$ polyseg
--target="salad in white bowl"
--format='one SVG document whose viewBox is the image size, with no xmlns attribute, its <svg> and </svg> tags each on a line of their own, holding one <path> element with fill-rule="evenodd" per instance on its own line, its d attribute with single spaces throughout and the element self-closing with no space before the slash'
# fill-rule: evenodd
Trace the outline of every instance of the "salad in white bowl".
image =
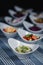
<svg viewBox="0 0 43 65">
<path fill-rule="evenodd" d="M 15 51 L 16 54 L 23 55 L 33 53 L 35 51 L 39 48 L 39 45 L 37 44 L 28 44 L 17 40 L 12 38 L 9 38 L 8 41 L 9 46 L 10 46 L 14 53 Z"/>
<path fill-rule="evenodd" d="M 22 40 L 28 43 L 35 43 L 43 38 L 43 36 L 39 34 L 35 34 L 24 30 L 19 28 L 17 31 L 19 36 L 20 36 Z"/>
</svg>

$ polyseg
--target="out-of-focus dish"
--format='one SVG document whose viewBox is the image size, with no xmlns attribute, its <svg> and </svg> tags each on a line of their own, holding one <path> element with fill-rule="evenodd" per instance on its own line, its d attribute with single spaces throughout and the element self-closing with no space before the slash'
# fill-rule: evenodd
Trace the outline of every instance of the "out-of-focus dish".
<svg viewBox="0 0 43 65">
<path fill-rule="evenodd" d="M 26 21 L 24 21 L 23 24 L 25 28 L 29 31 L 33 33 L 38 33 L 38 34 L 42 32 L 43 30 L 43 29 L 38 26 L 34 26 L 36 25 L 30 23 Z"/>
<path fill-rule="evenodd" d="M 18 12 L 14 13 L 16 12 L 12 10 L 8 10 L 9 14 L 14 18 L 19 18 L 20 17 L 27 16 L 28 12 L 28 10 L 27 10 L 24 12 Z"/>
<path fill-rule="evenodd" d="M 30 44 L 24 43 L 15 39 L 11 38 L 9 38 L 8 41 L 8 43 L 11 48 L 15 53 L 15 54 L 19 55 L 17 54 L 22 54 L 23 55 L 32 53 L 39 48 L 39 45 L 37 44 Z"/>
<path fill-rule="evenodd" d="M 35 43 L 43 38 L 43 36 L 40 34 L 36 34 L 29 32 L 26 31 L 22 29 L 18 29 L 17 31 L 22 40 L 28 43 Z"/>
<path fill-rule="evenodd" d="M 36 17 L 43 16 L 43 12 L 35 12 L 33 11 L 29 14 L 35 16 Z"/>
<path fill-rule="evenodd" d="M 16 14 L 16 11 L 9 9 L 8 12 L 10 15 L 11 16 L 15 18 L 17 17 L 13 16 Z"/>
<path fill-rule="evenodd" d="M 40 16 L 36 17 L 32 15 L 29 15 L 30 20 L 39 27 L 43 29 L 43 16 Z"/>
<path fill-rule="evenodd" d="M 15 5 L 14 8 L 16 11 L 24 14 L 29 13 L 30 13 L 34 10 L 31 8 L 26 10 L 20 7 Z"/>
<path fill-rule="evenodd" d="M 15 5 L 14 8 L 16 11 L 20 12 L 24 9 L 20 7 Z"/>
<path fill-rule="evenodd" d="M 26 11 L 25 13 L 21 12 L 16 12 L 12 10 L 8 10 L 9 13 L 12 17 L 17 18 L 21 17 L 26 15 Z"/>
<path fill-rule="evenodd" d="M 32 11 L 30 14 L 30 15 L 37 16 L 39 15 L 37 13 Z"/>
<path fill-rule="evenodd" d="M 25 16 L 18 18 L 12 20 L 12 17 L 11 17 L 5 16 L 7 17 L 4 17 L 5 22 L 13 26 L 17 26 L 22 25 L 23 21 L 25 20 L 26 16 Z"/>
<path fill-rule="evenodd" d="M 0 28 L 3 33 L 7 38 L 11 37 L 15 37 L 17 34 L 17 30 L 18 28 L 17 27 L 13 27 L 8 25 L 4 23 L 0 23 Z"/>
</svg>

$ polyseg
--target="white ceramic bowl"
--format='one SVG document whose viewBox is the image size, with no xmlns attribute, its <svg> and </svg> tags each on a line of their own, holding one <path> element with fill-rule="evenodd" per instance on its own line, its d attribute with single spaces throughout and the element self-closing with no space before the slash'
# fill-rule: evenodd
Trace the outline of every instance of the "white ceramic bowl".
<svg viewBox="0 0 43 65">
<path fill-rule="evenodd" d="M 25 10 L 24 13 L 28 12 L 26 13 L 30 13 L 34 10 L 31 8 L 26 10 L 20 7 L 15 5 L 14 8 L 16 11 L 21 12 L 24 10 Z"/>
<path fill-rule="evenodd" d="M 43 16 L 41 15 L 37 17 L 33 16 L 34 15 L 29 15 L 29 17 L 33 23 L 37 25 L 39 27 L 43 28 L 43 23 L 39 23 L 35 22 L 35 19 L 39 18 L 43 18 Z"/>
<path fill-rule="evenodd" d="M 15 19 L 12 21 L 12 17 L 7 17 L 9 16 L 4 17 L 5 22 L 13 26 L 17 26 L 22 25 L 23 21 L 26 19 L 27 15 L 19 18 L 15 18 L 17 19 L 13 18 Z"/>
<path fill-rule="evenodd" d="M 12 18 L 13 17 L 5 16 L 4 19 L 6 23 L 11 24 Z"/>
<path fill-rule="evenodd" d="M 0 23 L 0 28 L 1 30 L 7 38 L 14 37 L 17 35 L 17 32 L 12 33 L 8 33 L 2 30 L 7 27 L 11 27 L 10 26 L 4 23 Z M 17 30 L 19 28 L 15 27 L 13 27 Z"/>
<path fill-rule="evenodd" d="M 10 15 L 11 16 L 15 18 L 18 18 L 14 16 L 16 13 L 14 10 L 9 9 L 8 12 Z"/>
<path fill-rule="evenodd" d="M 17 14 L 17 12 L 15 12 L 15 11 L 10 9 L 9 11 L 8 9 L 8 13 L 14 18 L 20 18 L 15 16 L 15 14 Z M 21 14 L 23 14 L 25 16 L 29 15 L 28 14 L 28 10 L 27 10 Z M 22 17 L 23 17 L 24 16 L 22 16 Z"/>
<path fill-rule="evenodd" d="M 17 40 L 12 38 L 9 38 L 8 41 L 8 43 L 12 50 L 17 54 L 23 55 L 32 53 L 38 49 L 39 47 L 39 45 L 37 44 L 28 44 Z M 25 53 L 20 53 L 15 50 L 16 46 L 17 47 L 22 45 L 27 46 L 31 48 L 32 50 L 32 51 Z M 13 42 L 13 43 L 12 44 L 12 42 Z"/>
<path fill-rule="evenodd" d="M 15 10 L 20 12 L 24 9 L 20 7 L 15 5 L 14 8 Z"/>
<path fill-rule="evenodd" d="M 37 13 L 32 11 L 30 14 L 30 15 L 34 15 L 32 16 L 37 15 Z"/>
<path fill-rule="evenodd" d="M 26 21 L 24 21 L 23 24 L 25 28 L 29 31 L 33 33 L 38 33 L 38 34 L 42 32 L 43 31 L 42 27 L 41 30 L 35 31 L 30 30 L 29 28 L 35 25 L 33 24 L 32 24 Z M 38 27 L 38 26 L 37 25 L 37 27 Z"/>
<path fill-rule="evenodd" d="M 28 34 L 32 34 L 34 33 L 28 32 L 24 30 L 19 28 L 17 31 L 19 36 L 20 36 L 22 40 L 28 43 L 35 43 L 43 38 L 43 36 L 39 34 L 33 34 L 37 36 L 39 37 L 40 37 L 40 38 L 36 40 L 30 41 L 25 40 L 23 37 Z"/>
</svg>

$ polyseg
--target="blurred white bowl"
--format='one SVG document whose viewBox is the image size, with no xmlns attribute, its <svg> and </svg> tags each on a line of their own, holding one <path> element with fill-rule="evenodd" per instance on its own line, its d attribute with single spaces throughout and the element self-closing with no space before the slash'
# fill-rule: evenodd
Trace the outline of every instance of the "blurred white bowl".
<svg viewBox="0 0 43 65">
<path fill-rule="evenodd" d="M 34 16 L 37 15 L 37 13 L 32 11 L 32 12 L 29 14 Z"/>
<path fill-rule="evenodd" d="M 14 37 L 17 35 L 17 29 L 19 28 L 15 27 L 14 27 L 16 30 L 16 32 L 12 33 L 8 33 L 3 30 L 4 28 L 9 27 L 10 27 L 10 26 L 4 23 L 0 23 L 0 28 L 3 33 L 7 38 Z"/>
<path fill-rule="evenodd" d="M 35 25 L 33 24 L 32 24 L 26 21 L 24 21 L 23 24 L 25 28 L 29 31 L 33 33 L 38 33 L 38 34 L 42 32 L 43 30 L 43 29 L 41 29 L 37 31 L 33 31 L 29 29 L 31 27 Z M 38 26 L 37 25 L 37 27 L 38 27 Z"/>
<path fill-rule="evenodd" d="M 13 16 L 17 13 L 13 10 L 9 9 L 8 12 L 12 17 L 16 18 L 18 17 Z"/>
<path fill-rule="evenodd" d="M 16 11 L 20 12 L 24 9 L 20 7 L 15 5 L 14 8 Z"/>
<path fill-rule="evenodd" d="M 20 36 L 22 40 L 28 43 L 35 43 L 43 38 L 43 36 L 39 34 L 34 34 L 30 32 L 28 32 L 24 30 L 19 28 L 17 31 L 19 36 Z M 31 41 L 28 41 L 23 38 L 26 34 L 27 35 L 28 34 L 32 34 L 38 36 L 36 37 L 41 37 L 39 39 Z"/>
<path fill-rule="evenodd" d="M 23 55 L 32 53 L 38 49 L 39 47 L 39 45 L 37 44 L 28 44 L 17 40 L 12 38 L 9 38 L 8 41 L 8 43 L 12 50 L 18 55 Z M 32 50 L 32 51 L 25 53 L 20 53 L 15 50 L 15 48 L 19 47 L 17 46 L 22 46 L 21 45 L 30 47 Z M 13 42 L 13 43 L 12 44 L 12 42 Z"/>
<path fill-rule="evenodd" d="M 26 16 L 25 16 L 18 18 L 17 18 L 12 21 L 12 17 L 5 16 L 7 17 L 4 17 L 5 22 L 13 26 L 17 26 L 22 25 L 23 21 L 25 20 Z"/>
<path fill-rule="evenodd" d="M 14 18 L 20 18 L 18 17 L 17 17 L 14 15 L 18 13 L 16 12 L 15 11 L 10 9 L 9 11 L 8 9 L 8 13 Z M 28 10 L 24 11 L 26 12 L 22 12 L 23 16 L 21 17 L 26 16 L 28 15 Z"/>
<path fill-rule="evenodd" d="M 26 10 L 20 7 L 15 5 L 14 8 L 17 12 L 21 12 L 26 13 L 30 13 L 34 10 L 31 8 L 30 8 Z M 23 11 L 24 11 L 25 12 L 23 12 Z"/>
<path fill-rule="evenodd" d="M 37 16 L 39 17 L 32 16 L 34 15 L 29 15 L 29 17 L 33 23 L 37 25 L 37 26 L 42 28 L 43 30 L 43 23 L 39 23 L 35 22 L 35 19 L 42 18 L 43 18 L 43 17 L 42 15 Z"/>
</svg>

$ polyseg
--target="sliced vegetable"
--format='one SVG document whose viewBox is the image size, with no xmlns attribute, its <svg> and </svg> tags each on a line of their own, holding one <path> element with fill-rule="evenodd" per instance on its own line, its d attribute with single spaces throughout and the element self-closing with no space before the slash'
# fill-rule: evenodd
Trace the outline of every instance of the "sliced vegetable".
<svg viewBox="0 0 43 65">
<path fill-rule="evenodd" d="M 27 41 L 31 41 L 39 39 L 40 37 L 37 36 L 32 34 L 28 34 L 23 37 L 23 38 L 27 40 Z"/>
<path fill-rule="evenodd" d="M 16 51 L 20 53 L 24 53 L 32 51 L 32 49 L 30 47 L 26 46 L 17 46 L 19 47 L 15 48 Z"/>
</svg>

